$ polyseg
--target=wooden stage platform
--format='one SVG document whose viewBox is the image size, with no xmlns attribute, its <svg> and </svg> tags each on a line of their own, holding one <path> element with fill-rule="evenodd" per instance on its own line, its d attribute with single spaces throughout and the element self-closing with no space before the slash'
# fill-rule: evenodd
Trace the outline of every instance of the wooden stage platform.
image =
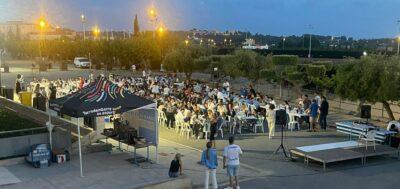
<svg viewBox="0 0 400 189">
<path fill-rule="evenodd" d="M 369 146 L 368 149 L 354 141 L 350 141 L 346 142 L 332 143 L 327 144 L 299 147 L 289 150 L 292 156 L 304 157 L 304 161 L 308 166 L 309 160 L 314 161 L 322 163 L 324 171 L 326 170 L 326 164 L 336 162 L 348 160 L 359 159 L 361 160 L 361 164 L 364 165 L 368 157 L 397 154 L 398 159 L 400 160 L 400 153 L 399 149 L 384 145 L 376 145 L 376 149 L 374 150 L 373 146 Z"/>
</svg>

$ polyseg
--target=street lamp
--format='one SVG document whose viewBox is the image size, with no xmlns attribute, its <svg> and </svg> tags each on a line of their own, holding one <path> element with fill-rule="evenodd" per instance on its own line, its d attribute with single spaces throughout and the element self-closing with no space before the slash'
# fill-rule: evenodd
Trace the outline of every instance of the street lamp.
<svg viewBox="0 0 400 189">
<path fill-rule="evenodd" d="M 284 51 L 284 47 L 286 38 L 284 36 L 283 39 L 283 46 L 282 48 Z"/>
<path fill-rule="evenodd" d="M 39 21 L 40 36 L 39 43 L 39 56 L 42 57 L 42 47 L 43 43 L 42 45 L 43 41 L 43 32 L 45 29 L 47 25 L 47 24 L 44 18 L 40 18 Z"/>
<path fill-rule="evenodd" d="M 398 36 L 397 39 L 398 46 L 397 49 L 397 56 L 399 56 L 400 44 L 400 36 Z"/>
<path fill-rule="evenodd" d="M 367 56 L 368 54 L 365 50 L 363 53 L 363 56 Z"/>
<path fill-rule="evenodd" d="M 309 25 L 310 32 L 309 37 L 309 49 L 308 58 L 311 58 L 311 49 L 312 43 L 311 45 L 312 41 L 312 39 L 311 41 L 312 37 L 311 30 L 313 29 L 311 25 Z"/>
<path fill-rule="evenodd" d="M 100 30 L 98 26 L 96 26 L 92 29 L 94 30 L 92 31 L 95 38 L 96 39 L 97 39 L 101 31 Z"/>
<path fill-rule="evenodd" d="M 85 28 L 86 18 L 84 14 L 81 14 L 81 18 L 83 33 L 83 40 L 87 39 L 86 38 L 85 33 Z"/>
<path fill-rule="evenodd" d="M 185 42 L 186 47 L 189 43 L 189 40 L 186 39 Z"/>
</svg>

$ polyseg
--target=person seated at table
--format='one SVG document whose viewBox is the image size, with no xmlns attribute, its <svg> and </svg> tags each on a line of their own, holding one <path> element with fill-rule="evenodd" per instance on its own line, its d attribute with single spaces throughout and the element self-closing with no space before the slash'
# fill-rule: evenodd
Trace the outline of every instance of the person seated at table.
<svg viewBox="0 0 400 189">
<path fill-rule="evenodd" d="M 200 135 L 199 135 L 201 130 L 202 124 L 201 126 L 202 120 L 200 118 L 198 113 L 195 113 L 195 114 L 191 116 L 190 124 L 193 131 L 193 133 L 196 139 L 199 139 Z"/>
<path fill-rule="evenodd" d="M 286 112 L 290 112 L 291 111 L 291 107 L 288 101 L 286 99 L 284 103 L 284 110 L 285 108 Z"/>
<path fill-rule="evenodd" d="M 274 136 L 275 132 L 275 123 L 276 119 L 275 115 L 276 117 L 275 106 L 272 104 L 271 104 L 268 109 L 266 115 L 268 123 L 269 135 L 269 139 L 270 139 Z"/>
<path fill-rule="evenodd" d="M 233 118 L 234 117 L 236 116 L 236 112 L 234 108 L 233 102 L 231 101 L 229 101 L 227 105 L 227 115 Z"/>
<path fill-rule="evenodd" d="M 272 104 L 274 105 L 275 108 L 277 106 L 275 101 L 274 100 L 272 96 L 269 97 L 269 102 L 267 103 Z"/>
<path fill-rule="evenodd" d="M 184 105 L 183 112 L 184 121 L 187 122 L 189 122 L 191 118 L 191 116 L 192 114 L 187 105 Z"/>
<path fill-rule="evenodd" d="M 217 111 L 220 115 L 228 113 L 227 112 L 226 106 L 223 104 L 222 100 L 220 100 L 217 107 Z"/>
</svg>

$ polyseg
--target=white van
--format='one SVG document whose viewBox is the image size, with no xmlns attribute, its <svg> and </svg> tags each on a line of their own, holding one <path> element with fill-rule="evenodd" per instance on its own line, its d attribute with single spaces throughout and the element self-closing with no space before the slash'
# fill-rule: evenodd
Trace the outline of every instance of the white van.
<svg viewBox="0 0 400 189">
<path fill-rule="evenodd" d="M 80 68 L 89 68 L 91 64 L 90 60 L 88 58 L 82 57 L 75 57 L 74 62 L 75 67 Z"/>
</svg>

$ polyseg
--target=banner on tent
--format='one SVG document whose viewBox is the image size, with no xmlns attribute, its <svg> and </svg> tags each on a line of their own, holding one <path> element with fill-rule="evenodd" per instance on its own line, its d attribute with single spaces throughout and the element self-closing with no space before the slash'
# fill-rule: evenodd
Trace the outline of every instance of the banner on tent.
<svg viewBox="0 0 400 189">
<path fill-rule="evenodd" d="M 152 108 L 154 109 L 139 109 L 127 112 L 126 111 L 123 115 L 124 119 L 128 121 L 129 125 L 130 126 L 136 128 L 138 131 L 139 136 L 146 138 L 147 141 L 152 143 L 153 145 L 157 145 L 158 143 L 158 131 L 157 124 L 156 109 Z"/>
</svg>

